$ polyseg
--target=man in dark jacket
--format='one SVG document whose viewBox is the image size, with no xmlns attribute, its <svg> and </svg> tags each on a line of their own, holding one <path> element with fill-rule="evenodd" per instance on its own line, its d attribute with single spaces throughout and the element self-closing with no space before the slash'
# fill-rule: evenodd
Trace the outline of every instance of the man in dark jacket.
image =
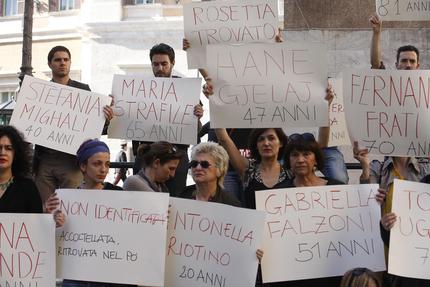
<svg viewBox="0 0 430 287">
<path fill-rule="evenodd" d="M 75 188 L 82 182 L 82 175 L 76 163 L 76 156 L 48 148 L 36 145 L 34 157 L 34 165 L 35 181 L 43 202 L 54 192 L 56 188 Z M 56 46 L 49 51 L 48 58 L 48 65 L 52 72 L 52 82 L 90 91 L 89 85 L 70 79 L 71 55 L 70 51 L 65 46 Z M 111 107 L 105 105 L 104 112 L 106 119 L 105 130 L 109 122 L 113 116 L 113 111 Z"/>
</svg>

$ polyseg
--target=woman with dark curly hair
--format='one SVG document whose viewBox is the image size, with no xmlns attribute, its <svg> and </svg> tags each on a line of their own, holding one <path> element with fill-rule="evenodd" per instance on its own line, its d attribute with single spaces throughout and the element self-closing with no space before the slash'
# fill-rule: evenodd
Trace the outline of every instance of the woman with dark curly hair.
<svg viewBox="0 0 430 287">
<path fill-rule="evenodd" d="M 37 188 L 30 176 L 30 149 L 29 144 L 25 142 L 23 137 L 18 130 L 11 126 L 1 126 L 0 129 L 0 212 L 7 213 L 43 213 L 42 202 Z"/>
</svg>

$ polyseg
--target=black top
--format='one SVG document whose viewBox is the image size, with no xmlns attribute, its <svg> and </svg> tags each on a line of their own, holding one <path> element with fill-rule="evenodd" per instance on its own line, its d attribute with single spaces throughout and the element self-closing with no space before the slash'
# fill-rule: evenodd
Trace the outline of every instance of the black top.
<svg viewBox="0 0 430 287">
<path fill-rule="evenodd" d="M 33 180 L 27 178 L 23 178 L 15 177 L 13 181 L 0 198 L 0 213 L 43 213 L 43 208 L 42 201 L 39 194 L 38 190 Z"/>
<path fill-rule="evenodd" d="M 323 179 L 327 180 L 327 181 L 326 185 L 342 185 L 346 184 L 342 182 L 332 178 L 322 177 Z M 296 186 L 294 184 L 294 178 L 292 178 L 286 181 L 286 188 L 295 188 Z"/>
<path fill-rule="evenodd" d="M 267 187 L 263 182 L 261 175 L 260 164 L 255 161 L 249 161 L 249 166 L 245 174 L 243 184 L 244 182 L 245 208 L 256 209 L 255 191 L 263 190 L 278 189 L 287 188 L 288 186 L 286 185 L 287 181 L 291 176 L 290 172 L 282 166 L 279 168 L 281 168 L 279 176 L 278 181 L 275 185 L 271 187 Z"/>
<path fill-rule="evenodd" d="M 124 190 L 121 187 L 114 185 L 108 182 L 104 182 L 104 185 L 103 190 Z"/>
<path fill-rule="evenodd" d="M 218 189 L 215 195 L 208 200 L 209 202 L 213 202 L 225 204 L 238 207 L 241 207 L 241 204 L 239 200 L 229 193 L 222 189 Z M 189 192 L 185 194 L 184 192 L 181 197 L 183 198 L 190 199 L 196 199 L 195 192 L 196 194 L 196 189 L 194 189 Z"/>
</svg>

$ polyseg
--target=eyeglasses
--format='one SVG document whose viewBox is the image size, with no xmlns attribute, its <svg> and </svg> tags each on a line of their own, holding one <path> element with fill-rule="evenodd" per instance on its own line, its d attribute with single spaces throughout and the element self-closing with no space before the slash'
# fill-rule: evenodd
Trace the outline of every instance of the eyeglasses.
<svg viewBox="0 0 430 287">
<path fill-rule="evenodd" d="M 301 134 L 297 133 L 294 133 L 288 137 L 290 141 L 316 141 L 314 135 L 311 133 L 305 133 Z"/>
<path fill-rule="evenodd" d="M 5 150 L 3 151 L 9 152 L 13 152 L 14 150 L 13 146 L 11 145 L 0 145 L 0 151 Z"/>
<path fill-rule="evenodd" d="M 189 164 L 189 168 L 195 168 L 199 165 L 201 166 L 199 167 L 206 169 L 210 167 L 211 166 L 212 166 L 208 161 L 204 160 L 205 161 L 200 161 L 192 160 Z"/>
</svg>

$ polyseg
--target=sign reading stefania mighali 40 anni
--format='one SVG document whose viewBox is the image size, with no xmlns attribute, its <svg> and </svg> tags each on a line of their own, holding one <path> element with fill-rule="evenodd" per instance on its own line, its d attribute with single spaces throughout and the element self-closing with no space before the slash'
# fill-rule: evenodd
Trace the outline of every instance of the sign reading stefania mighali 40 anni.
<svg viewBox="0 0 430 287">
<path fill-rule="evenodd" d="M 18 96 L 17 103 L 12 116 L 10 124 L 22 131 L 27 141 L 53 149 L 72 154 L 76 154 L 76 152 L 83 141 L 90 138 L 100 138 L 105 121 L 105 117 L 103 111 L 104 106 L 110 105 L 112 99 L 108 96 L 97 94 L 92 92 L 71 87 L 26 76 L 23 82 Z"/>
<path fill-rule="evenodd" d="M 430 156 L 430 131 L 428 127 L 430 120 L 430 71 L 422 70 L 409 71 L 391 70 L 348 70 L 343 72 L 343 85 L 345 112 L 349 134 L 352 141 L 358 141 L 361 147 L 368 149 L 370 153 L 391 156 L 411 156 L 426 157 Z"/>
<path fill-rule="evenodd" d="M 325 98 L 327 83 L 327 69 L 326 50 L 324 46 L 310 43 L 303 44 L 282 42 L 270 44 L 258 43 L 242 45 L 211 45 L 207 47 L 207 53 L 208 71 L 214 85 L 214 93 L 210 98 L 210 115 L 211 127 L 238 128 L 293 127 L 328 126 L 328 105 Z"/>
</svg>

